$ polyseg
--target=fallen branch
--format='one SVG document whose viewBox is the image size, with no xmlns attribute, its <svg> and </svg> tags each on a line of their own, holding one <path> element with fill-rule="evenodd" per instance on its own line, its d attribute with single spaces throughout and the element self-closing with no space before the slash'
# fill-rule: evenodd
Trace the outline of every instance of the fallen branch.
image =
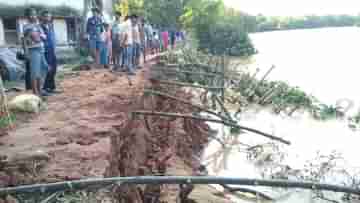
<svg viewBox="0 0 360 203">
<path fill-rule="evenodd" d="M 205 112 L 218 117 L 222 119 L 227 120 L 227 118 L 226 118 L 221 115 L 214 112 L 208 110 L 203 107 L 196 105 L 195 105 L 188 101 L 180 99 L 162 92 L 151 90 L 144 90 L 144 93 L 161 96 L 177 101 L 191 106 Z M 213 139 L 221 144 L 223 148 L 226 146 L 224 142 L 215 135 L 209 134 L 209 137 L 213 138 Z M 146 118 L 145 120 L 145 124 L 147 127 L 150 132 L 151 130 L 150 126 L 148 123 Z"/>
<path fill-rule="evenodd" d="M 246 127 L 233 123 L 221 120 L 212 119 L 195 116 L 182 114 L 172 113 L 161 112 L 141 111 L 134 111 L 133 114 L 138 115 L 142 115 L 161 116 L 169 117 L 186 118 L 191 119 L 204 121 L 218 123 L 223 124 L 228 126 L 255 133 L 261 135 L 270 139 L 278 141 L 285 144 L 289 145 L 292 143 L 279 137 L 274 136 L 267 133 L 262 132 L 258 130 Z"/>
<path fill-rule="evenodd" d="M 51 193 L 65 191 L 83 190 L 92 186 L 100 186 L 105 187 L 111 185 L 116 185 L 121 186 L 125 184 L 202 184 L 236 185 L 253 186 L 260 186 L 280 188 L 297 188 L 313 190 L 320 190 L 345 193 L 349 194 L 360 195 L 360 190 L 356 188 L 350 187 L 325 184 L 310 182 L 303 182 L 280 180 L 264 180 L 258 179 L 236 178 L 208 177 L 201 176 L 195 177 L 171 176 L 165 177 L 167 176 L 158 177 L 160 176 L 147 176 L 145 177 L 124 177 L 104 178 L 100 178 L 63 182 L 22 186 L 10 188 L 0 188 L 0 196 L 20 194 L 31 193 L 43 193 Z"/>
<path fill-rule="evenodd" d="M 221 107 L 223 111 L 226 115 L 228 118 L 227 120 L 234 122 L 231 115 L 227 109 L 226 108 L 223 102 L 215 95 L 214 94 L 215 100 L 220 104 L 220 108 Z"/>
<path fill-rule="evenodd" d="M 184 104 L 190 105 L 192 107 L 197 108 L 197 109 L 207 113 L 218 117 L 223 120 L 227 120 L 231 121 L 231 118 L 227 118 L 215 112 L 209 110 L 204 107 L 197 105 L 193 104 L 189 101 L 184 100 L 168 94 L 162 92 L 150 90 L 145 90 L 144 93 L 148 93 L 149 94 L 161 96 L 170 99 L 180 102 Z"/>
<path fill-rule="evenodd" d="M 151 69 L 157 71 L 157 70 L 166 72 L 177 73 L 192 74 L 197 75 L 201 75 L 205 76 L 214 77 L 221 76 L 221 75 L 213 73 L 196 72 L 192 71 L 183 71 L 178 69 L 172 68 L 167 68 L 159 67 L 155 67 L 157 68 L 153 68 Z"/>
<path fill-rule="evenodd" d="M 164 84 L 178 86 L 187 87 L 191 87 L 203 89 L 209 90 L 213 89 L 214 90 L 220 90 L 225 88 L 221 87 L 212 87 L 199 85 L 195 85 L 188 83 L 175 82 L 160 80 L 158 80 L 159 83 Z"/>
</svg>

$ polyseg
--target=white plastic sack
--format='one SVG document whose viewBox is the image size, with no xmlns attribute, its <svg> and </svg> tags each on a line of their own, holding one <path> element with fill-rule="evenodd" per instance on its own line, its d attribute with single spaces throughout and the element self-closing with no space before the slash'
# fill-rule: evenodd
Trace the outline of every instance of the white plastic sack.
<svg viewBox="0 0 360 203">
<path fill-rule="evenodd" d="M 39 113 L 42 105 L 42 101 L 38 96 L 30 94 L 23 94 L 25 95 L 20 95 L 16 97 L 10 101 L 9 106 L 10 110 L 20 111 L 32 113 Z"/>
</svg>

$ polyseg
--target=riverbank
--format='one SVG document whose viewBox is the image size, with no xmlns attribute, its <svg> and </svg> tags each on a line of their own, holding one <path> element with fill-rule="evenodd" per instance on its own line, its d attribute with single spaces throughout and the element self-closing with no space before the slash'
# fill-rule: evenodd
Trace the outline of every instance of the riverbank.
<svg viewBox="0 0 360 203">
<path fill-rule="evenodd" d="M 127 135 L 144 135 L 145 127 L 142 119 L 134 121 L 129 116 L 132 111 L 141 109 L 141 101 L 151 102 L 148 97 L 143 96 L 145 87 L 149 87 L 149 73 L 154 62 L 150 61 L 135 77 L 128 78 L 125 73 L 111 73 L 107 70 L 94 69 L 83 71 L 78 71 L 66 74 L 60 85 L 65 92 L 49 98 L 46 109 L 8 132 L 8 135 L 0 137 L 1 146 L 0 151 L 2 158 L 0 164 L 1 171 L 0 176 L 1 187 L 68 180 L 68 181 L 94 177 L 115 176 L 117 166 L 120 162 L 116 162 L 117 153 L 124 150 L 119 143 L 126 141 Z M 180 134 L 167 134 L 169 143 L 158 137 L 153 137 L 158 147 L 154 147 L 149 140 L 142 140 L 143 145 L 137 142 L 130 142 L 135 146 L 126 150 L 132 156 L 139 156 L 137 160 L 145 161 L 138 164 L 139 168 L 133 169 L 133 159 L 129 160 L 128 164 L 123 165 L 125 170 L 131 172 L 135 175 L 146 167 L 146 163 L 151 163 L 151 158 L 147 157 L 151 150 L 155 150 L 159 157 L 163 156 L 164 151 L 171 151 L 172 156 L 166 162 L 166 175 L 196 175 L 200 162 L 190 157 L 199 152 L 197 148 L 207 144 L 207 126 L 197 122 L 193 127 L 200 125 L 203 136 L 196 148 L 191 144 L 199 134 L 189 134 L 189 140 L 184 139 L 182 125 L 177 121 L 172 124 L 179 129 Z M 225 198 L 219 197 L 217 191 L 207 186 L 196 187 L 189 197 L 197 202 L 228 202 Z M 161 192 L 162 197 L 170 202 L 175 202 L 179 192 L 178 188 L 171 187 Z M 129 129 L 123 129 L 129 125 L 133 125 L 133 121 L 143 126 L 143 133 Z M 177 106 L 173 101 L 166 101 L 159 97 L 165 108 Z M 168 111 L 177 109 L 181 111 L 192 112 L 193 109 L 185 105 Z M 151 128 L 155 129 L 163 125 L 159 123 L 151 123 Z M 176 91 L 183 97 L 191 97 L 191 94 Z M 145 154 L 139 154 L 138 150 L 147 150 Z M 130 174 L 116 173 L 125 176 Z M 145 169 L 145 175 L 150 175 Z M 151 106 L 145 106 L 151 110 Z"/>
</svg>

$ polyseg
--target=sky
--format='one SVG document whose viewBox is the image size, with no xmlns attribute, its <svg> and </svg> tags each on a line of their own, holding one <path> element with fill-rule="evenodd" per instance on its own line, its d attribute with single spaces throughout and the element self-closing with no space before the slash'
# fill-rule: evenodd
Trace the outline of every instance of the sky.
<svg viewBox="0 0 360 203">
<path fill-rule="evenodd" d="M 300 16 L 313 14 L 315 15 L 338 14 L 348 14 L 357 15 L 360 11 L 360 0 L 224 0 L 225 4 L 229 6 L 248 13 L 256 15 L 260 13 L 264 15 L 273 16 Z"/>
</svg>

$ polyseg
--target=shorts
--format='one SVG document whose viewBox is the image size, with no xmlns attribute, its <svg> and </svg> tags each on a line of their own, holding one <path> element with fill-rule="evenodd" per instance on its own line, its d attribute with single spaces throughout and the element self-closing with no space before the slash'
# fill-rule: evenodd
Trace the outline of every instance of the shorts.
<svg viewBox="0 0 360 203">
<path fill-rule="evenodd" d="M 138 58 L 139 56 L 140 58 L 141 52 L 141 44 L 139 43 L 134 43 L 133 49 L 134 57 Z"/>
<path fill-rule="evenodd" d="M 117 40 L 113 39 L 112 42 L 112 48 L 114 53 L 119 53 L 121 49 L 120 43 L 119 40 Z"/>
<path fill-rule="evenodd" d="M 100 50 L 102 47 L 102 42 L 98 39 L 90 39 L 89 42 L 89 48 L 91 49 L 95 49 Z"/>
<path fill-rule="evenodd" d="M 45 78 L 48 72 L 48 65 L 45 58 L 45 54 L 42 48 L 31 48 L 33 49 L 29 49 L 30 59 L 30 67 L 31 79 L 33 80 L 37 79 L 41 79 Z"/>
</svg>

